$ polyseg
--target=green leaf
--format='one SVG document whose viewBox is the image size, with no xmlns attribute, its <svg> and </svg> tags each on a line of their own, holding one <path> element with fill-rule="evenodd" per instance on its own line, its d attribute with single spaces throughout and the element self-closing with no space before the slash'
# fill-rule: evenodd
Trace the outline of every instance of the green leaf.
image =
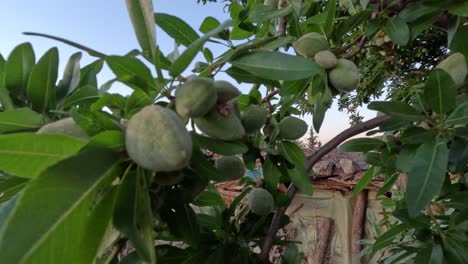
<svg viewBox="0 0 468 264">
<path fill-rule="evenodd" d="M 460 124 L 467 124 L 468 122 L 468 102 L 465 102 L 457 107 L 448 117 L 445 121 L 444 123 L 445 127 L 447 127 Z"/>
<path fill-rule="evenodd" d="M 458 30 L 454 35 L 451 43 L 450 44 L 449 49 L 453 52 L 460 52 L 464 54 L 466 60 L 468 61 L 468 45 L 466 45 L 466 44 L 468 40 L 468 32 L 464 30 Z"/>
<path fill-rule="evenodd" d="M 205 34 L 212 30 L 213 30 L 219 26 L 220 24 L 220 23 L 216 18 L 209 16 L 207 17 L 206 17 L 200 26 L 199 30 L 203 33 Z"/>
<path fill-rule="evenodd" d="M 124 234 L 133 244 L 139 257 L 143 260 L 150 263 L 155 263 L 155 255 L 153 247 L 152 229 L 153 223 L 152 224 L 151 208 L 148 191 L 147 180 L 146 174 L 139 170 L 140 173 L 130 172 L 126 174 L 119 188 L 114 214 L 113 221 L 115 228 Z"/>
<path fill-rule="evenodd" d="M 339 152 L 366 152 L 378 149 L 386 144 L 382 141 L 377 139 L 371 138 L 358 138 L 347 141 L 337 148 Z"/>
<path fill-rule="evenodd" d="M 232 21 L 228 20 L 198 39 L 189 45 L 185 51 L 174 61 L 169 70 L 170 74 L 174 77 L 179 75 L 188 67 L 195 57 L 200 50 L 202 49 L 205 42 L 209 40 L 209 38 L 214 36 L 222 31 L 227 27 L 231 25 Z"/>
<path fill-rule="evenodd" d="M 138 41 L 143 51 L 144 56 L 152 63 L 155 57 L 156 51 L 156 42 L 155 21 L 153 11 L 153 7 L 152 0 L 126 0 L 126 4 L 129 15 Z"/>
<path fill-rule="evenodd" d="M 449 6 L 448 11 L 453 14 L 463 17 L 468 17 L 468 3 L 464 2 L 463 4 L 461 0 L 459 4 Z"/>
<path fill-rule="evenodd" d="M 6 201 L 10 200 L 11 199 L 20 191 L 25 187 L 28 182 L 28 179 L 18 177 L 14 176 L 0 176 L 0 205 Z M 3 223 L 2 219 L 0 216 L 0 223 Z"/>
<path fill-rule="evenodd" d="M 45 123 L 44 122 L 42 115 L 39 114 L 28 108 L 20 108 L 9 111 L 0 112 L 0 134 L 8 133 L 18 131 L 26 131 L 35 130 Z"/>
<path fill-rule="evenodd" d="M 281 175 L 281 172 L 276 164 L 274 164 L 270 157 L 270 155 L 268 155 L 265 160 L 265 161 L 262 166 L 263 174 L 267 190 L 271 193 L 276 193 L 280 179 Z"/>
<path fill-rule="evenodd" d="M 48 167 L 60 161 L 73 155 L 77 152 L 85 145 L 86 141 L 73 137 L 56 134 L 52 135 L 48 134 L 33 134 L 25 133 L 23 134 L 12 134 L 0 136 L 0 169 L 13 175 L 28 178 L 33 178 L 37 176 Z"/>
<path fill-rule="evenodd" d="M 427 130 L 421 127 L 411 127 L 407 129 L 406 129 L 401 136 L 400 140 L 404 143 L 407 144 L 422 144 L 426 142 L 430 141 L 437 135 L 431 130 Z"/>
<path fill-rule="evenodd" d="M 44 112 L 49 109 L 55 107 L 56 95 L 56 85 L 58 70 L 59 57 L 57 48 L 52 48 L 45 53 L 39 60 L 37 64 L 33 68 L 31 72 L 27 88 L 27 94 L 28 98 L 31 102 L 33 109 L 39 112 Z"/>
<path fill-rule="evenodd" d="M 437 112 L 441 114 L 447 113 L 455 107 L 456 92 L 456 88 L 453 80 L 448 73 L 441 69 L 434 69 L 431 73 L 425 83 L 423 99 L 432 110 Z"/>
<path fill-rule="evenodd" d="M 151 92 L 156 91 L 156 85 L 150 70 L 146 66 L 143 62 L 133 57 L 110 56 L 106 57 L 106 61 L 111 69 L 119 80 L 134 89 L 138 88 L 146 92 Z"/>
<path fill-rule="evenodd" d="M 326 7 L 326 11 L 327 15 L 325 23 L 324 28 L 326 35 L 330 38 L 333 31 L 333 29 L 335 22 L 336 2 L 336 0 L 329 0 Z"/>
<path fill-rule="evenodd" d="M 271 80 L 298 80 L 310 77 L 321 72 L 321 67 L 311 60 L 297 56 L 290 55 L 278 52 L 258 51 L 248 53 L 245 55 L 230 61 L 230 63 L 234 66 L 266 79 Z"/>
<path fill-rule="evenodd" d="M 390 245 L 397 235 L 404 231 L 408 229 L 407 226 L 403 224 L 399 224 L 392 227 L 383 234 L 377 238 L 376 242 L 373 246 L 372 250 L 374 253 Z"/>
<path fill-rule="evenodd" d="M 385 26 L 385 30 L 388 35 L 393 42 L 398 45 L 404 46 L 408 43 L 410 35 L 409 27 L 408 26 L 404 20 L 398 16 L 395 16 L 389 20 L 388 21 Z"/>
<path fill-rule="evenodd" d="M 63 108 L 68 108 L 79 105 L 86 104 L 90 104 L 95 101 L 99 99 L 98 91 L 96 87 L 94 86 L 86 85 L 76 89 L 71 95 L 66 98 L 63 104 Z"/>
<path fill-rule="evenodd" d="M 7 62 L 5 66 L 5 80 L 6 88 L 11 92 L 15 94 L 24 94 L 27 87 L 27 85 L 31 71 L 35 63 L 35 55 L 32 47 L 30 43 L 24 43 L 15 47 L 9 56 Z"/>
<path fill-rule="evenodd" d="M 202 176 L 203 178 L 211 180 L 217 182 L 221 182 L 225 180 L 225 179 L 224 175 L 214 167 L 214 164 L 208 160 L 204 154 L 198 149 L 194 148 L 191 161 L 191 166 L 197 173 L 197 174 Z"/>
<path fill-rule="evenodd" d="M 424 119 L 424 116 L 418 113 L 417 110 L 408 104 L 403 102 L 391 101 L 392 102 L 386 101 L 375 101 L 368 104 L 368 109 L 378 111 L 399 119 L 410 121 L 419 121 Z"/>
<path fill-rule="evenodd" d="M 107 130 L 116 130 L 120 131 L 121 129 L 120 124 L 115 120 L 113 118 L 109 113 L 102 111 L 90 111 L 83 107 L 81 108 L 72 108 L 70 111 L 70 115 L 75 121 L 88 135 L 93 136 L 99 133 L 103 132 Z"/>
<path fill-rule="evenodd" d="M 220 194 L 212 191 L 204 191 L 197 197 L 193 203 L 195 205 L 203 207 L 204 206 L 210 206 L 219 208 L 220 210 L 224 210 L 226 207 L 223 197 L 220 196 Z"/>
<path fill-rule="evenodd" d="M 153 103 L 153 99 L 141 90 L 139 89 L 135 89 L 130 96 L 127 101 L 125 105 L 125 117 L 128 119 L 132 117 L 135 113 L 139 111 L 144 107 Z"/>
<path fill-rule="evenodd" d="M 249 12 L 249 16 L 252 21 L 257 23 L 261 23 L 265 21 L 289 15 L 293 10 L 293 7 L 290 5 L 284 8 L 278 9 L 270 5 L 257 5 Z"/>
<path fill-rule="evenodd" d="M 195 213 L 191 206 L 180 196 L 182 196 L 180 192 L 173 191 L 168 195 L 167 200 L 171 203 L 164 203 L 163 207 L 160 212 L 161 218 L 167 223 L 172 234 L 181 239 L 193 247 L 197 248 L 200 241 L 200 227 L 197 221 L 197 218 Z"/>
<path fill-rule="evenodd" d="M 234 155 L 246 153 L 248 149 L 247 145 L 240 141 L 229 141 L 229 142 L 211 138 L 196 134 L 192 132 L 191 134 L 193 142 L 201 148 L 210 150 L 221 155 L 225 155 L 229 156 Z"/>
<path fill-rule="evenodd" d="M 57 99 L 61 99 L 69 94 L 74 91 L 74 90 L 78 85 L 80 81 L 80 77 L 81 71 L 79 62 L 82 57 L 82 52 L 77 52 L 72 55 L 69 59 L 65 68 L 62 79 L 59 83 L 57 89 Z"/>
<path fill-rule="evenodd" d="M 53 263 L 57 262 L 70 263 L 91 263 L 92 259 L 84 260 L 85 256 L 97 252 L 102 237 L 94 232 L 92 240 L 82 240 L 90 230 L 87 225 L 92 218 L 94 210 L 99 208 L 99 196 L 103 190 L 117 175 L 112 171 L 117 158 L 114 153 L 101 150 L 95 150 L 88 152 L 84 152 L 63 161 L 51 167 L 29 184 L 17 199 L 15 206 L 3 224 L 0 233 L 0 253 L 4 262 L 9 263 Z M 12 241 L 21 241 L 21 243 L 12 243 Z M 80 243 L 89 242 L 85 246 Z"/>
<path fill-rule="evenodd" d="M 46 34 L 31 32 L 23 32 L 24 35 L 37 36 L 55 40 L 66 44 L 81 50 L 85 51 L 91 56 L 102 58 L 106 57 L 106 55 L 100 52 L 75 42 L 62 38 Z"/>
<path fill-rule="evenodd" d="M 237 81 L 239 83 L 257 83 L 270 84 L 275 86 L 279 86 L 280 85 L 276 82 L 264 79 L 250 73 L 250 72 L 234 67 L 230 67 L 224 72 L 227 74 Z"/>
<path fill-rule="evenodd" d="M 199 36 L 193 29 L 193 28 L 184 21 L 178 17 L 163 13 L 155 13 L 154 15 L 156 23 L 158 26 L 177 42 L 185 46 L 188 46 L 199 38 Z"/>
<path fill-rule="evenodd" d="M 105 131 L 96 135 L 92 137 L 88 144 L 87 143 L 86 148 L 104 148 L 111 149 L 117 151 L 123 149 L 125 146 L 125 139 L 124 134 L 122 131 L 112 130 L 110 131 Z"/>
<path fill-rule="evenodd" d="M 360 178 L 353 191 L 352 194 L 355 195 L 359 194 L 372 180 L 374 177 L 380 173 L 380 168 L 378 167 L 372 166 L 372 167 L 368 169 L 364 175 Z"/>
<path fill-rule="evenodd" d="M 292 142 L 284 141 L 278 145 L 281 155 L 288 161 L 294 165 L 294 168 L 288 168 L 287 172 L 293 183 L 300 191 L 310 196 L 313 192 L 311 183 L 309 178 L 305 169 L 305 165 L 306 157 L 302 149 L 296 144 Z"/>
<path fill-rule="evenodd" d="M 408 206 L 409 214 L 416 217 L 427 205 L 440 191 L 446 176 L 448 160 L 448 149 L 446 143 L 434 141 L 422 145 L 418 148 L 414 157 L 414 161 L 408 173 L 408 179 L 406 197 L 406 201 Z"/>
<path fill-rule="evenodd" d="M 1 87 L 2 83 L 1 85 L 2 80 L 0 78 L 0 105 L 3 111 L 7 111 L 12 110 L 15 108 L 14 104 L 10 96 L 10 94 L 8 90 L 4 87 Z M 1 73 L 0 76 L 1 78 Z"/>
</svg>

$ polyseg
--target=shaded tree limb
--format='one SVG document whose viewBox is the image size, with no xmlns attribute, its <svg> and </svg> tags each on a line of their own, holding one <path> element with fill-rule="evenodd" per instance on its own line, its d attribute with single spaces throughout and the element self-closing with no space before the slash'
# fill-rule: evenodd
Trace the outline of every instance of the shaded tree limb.
<svg viewBox="0 0 468 264">
<path fill-rule="evenodd" d="M 385 121 L 389 120 L 390 116 L 382 115 L 384 116 L 378 116 L 355 126 L 345 130 L 336 136 L 308 157 L 306 163 L 306 171 L 310 171 L 315 164 L 319 161 L 327 154 L 338 146 L 343 142 L 351 137 L 372 129 L 378 126 Z M 258 257 L 258 262 L 263 263 L 268 263 L 268 256 L 271 249 L 281 222 L 281 220 L 297 191 L 296 187 L 292 184 L 290 184 L 287 193 L 289 200 L 287 204 L 278 208 L 274 216 L 271 224 L 266 236 L 260 253 Z"/>
<path fill-rule="evenodd" d="M 351 253 L 352 259 L 354 264 L 360 264 L 364 263 L 361 256 L 358 260 L 357 257 L 361 251 L 361 246 L 358 242 L 362 239 L 362 235 L 364 230 L 364 226 L 366 211 L 367 194 L 367 190 L 364 190 L 355 197 L 355 201 L 353 211 L 352 223 L 351 246 Z"/>
</svg>

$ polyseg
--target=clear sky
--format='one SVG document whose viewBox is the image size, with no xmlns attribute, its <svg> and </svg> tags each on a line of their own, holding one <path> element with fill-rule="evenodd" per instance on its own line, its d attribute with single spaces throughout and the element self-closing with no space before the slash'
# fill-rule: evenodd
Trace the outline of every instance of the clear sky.
<svg viewBox="0 0 468 264">
<path fill-rule="evenodd" d="M 31 42 L 34 48 L 37 60 L 47 49 L 55 46 L 59 48 L 60 54 L 60 68 L 63 68 L 69 56 L 78 50 L 74 48 L 49 39 L 22 35 L 21 33 L 27 31 L 45 33 L 62 37 L 80 43 L 107 54 L 121 55 L 133 49 L 138 47 L 127 12 L 124 0 L 111 1 L 107 0 L 48 0 L 44 1 L 38 0 L 3 0 L 2 14 L 0 16 L 0 53 L 6 58 L 12 49 L 17 45 L 23 42 Z M 182 18 L 197 31 L 204 18 L 211 15 L 221 21 L 226 20 L 229 16 L 224 11 L 224 3 L 202 5 L 196 3 L 196 0 L 153 0 L 156 12 L 168 13 Z M 328 112 L 319 135 L 320 139 L 325 142 L 344 129 L 349 128 L 348 119 L 345 113 L 339 112 L 335 104 Z M 167 54 L 173 50 L 174 42 L 158 29 L 157 34 L 157 41 L 164 53 Z M 99 77 L 100 84 L 113 78 L 113 74 L 105 68 Z M 120 84 L 116 84 L 111 91 L 128 94 L 129 90 Z M 82 60 L 82 66 L 95 59 L 85 54 Z M 219 55 L 224 50 L 220 47 L 210 46 L 215 55 Z M 366 120 L 376 115 L 372 112 L 361 111 Z M 304 116 L 307 123 L 311 124 L 312 116 Z M 249 86 L 240 86 L 244 93 L 248 92 Z M 226 75 L 221 75 L 220 78 L 235 82 Z"/>
</svg>

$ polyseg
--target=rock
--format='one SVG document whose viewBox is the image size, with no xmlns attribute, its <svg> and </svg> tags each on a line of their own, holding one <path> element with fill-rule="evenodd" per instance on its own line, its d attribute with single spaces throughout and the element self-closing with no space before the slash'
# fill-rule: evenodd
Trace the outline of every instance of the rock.
<svg viewBox="0 0 468 264">
<path fill-rule="evenodd" d="M 344 174 L 347 175 L 351 175 L 355 173 L 360 169 L 359 165 L 352 160 L 350 159 L 340 159 L 339 162 Z"/>
<path fill-rule="evenodd" d="M 329 161 L 321 161 L 317 163 L 316 163 L 313 168 L 314 173 L 322 177 L 326 177 L 334 175 L 334 171 L 336 166 L 333 162 Z"/>
</svg>

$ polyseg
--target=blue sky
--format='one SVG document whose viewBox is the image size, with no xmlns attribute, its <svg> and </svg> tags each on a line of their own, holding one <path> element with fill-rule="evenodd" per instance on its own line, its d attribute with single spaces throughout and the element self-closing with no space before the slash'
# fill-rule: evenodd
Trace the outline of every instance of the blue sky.
<svg viewBox="0 0 468 264">
<path fill-rule="evenodd" d="M 45 1 L 37 0 L 10 0 L 3 3 L 2 15 L 0 17 L 0 53 L 6 58 L 12 49 L 17 45 L 23 42 L 32 42 L 37 58 L 41 56 L 46 50 L 54 46 L 59 48 L 60 54 L 60 67 L 63 68 L 69 56 L 78 50 L 72 47 L 47 39 L 22 35 L 22 32 L 28 31 L 45 33 L 62 37 L 80 43 L 107 54 L 113 54 L 120 55 L 138 47 L 128 16 L 124 0 L 113 1 L 99 0 L 49 0 Z M 224 3 L 198 5 L 195 0 L 160 0 L 153 1 L 156 12 L 162 12 L 177 16 L 183 19 L 197 31 L 205 16 L 213 16 L 222 22 L 230 16 L 223 11 Z M 325 142 L 344 129 L 348 127 L 348 120 L 345 113 L 338 112 L 335 104 L 332 109 L 328 111 L 325 121 L 319 135 L 320 139 Z M 157 34 L 157 43 L 166 54 L 173 50 L 174 42 L 158 29 Z M 101 84 L 108 80 L 113 78 L 113 74 L 105 68 L 99 78 Z M 116 84 L 112 91 L 126 94 L 130 91 L 122 85 Z M 219 55 L 223 51 L 222 47 L 210 46 L 215 55 Z M 85 54 L 82 60 L 82 66 L 95 59 Z M 361 111 L 367 120 L 376 114 L 366 111 Z M 240 86 L 242 92 L 248 92 L 249 86 Z M 312 116 L 305 116 L 304 119 L 311 125 Z M 225 74 L 218 78 L 229 79 Z"/>
</svg>

